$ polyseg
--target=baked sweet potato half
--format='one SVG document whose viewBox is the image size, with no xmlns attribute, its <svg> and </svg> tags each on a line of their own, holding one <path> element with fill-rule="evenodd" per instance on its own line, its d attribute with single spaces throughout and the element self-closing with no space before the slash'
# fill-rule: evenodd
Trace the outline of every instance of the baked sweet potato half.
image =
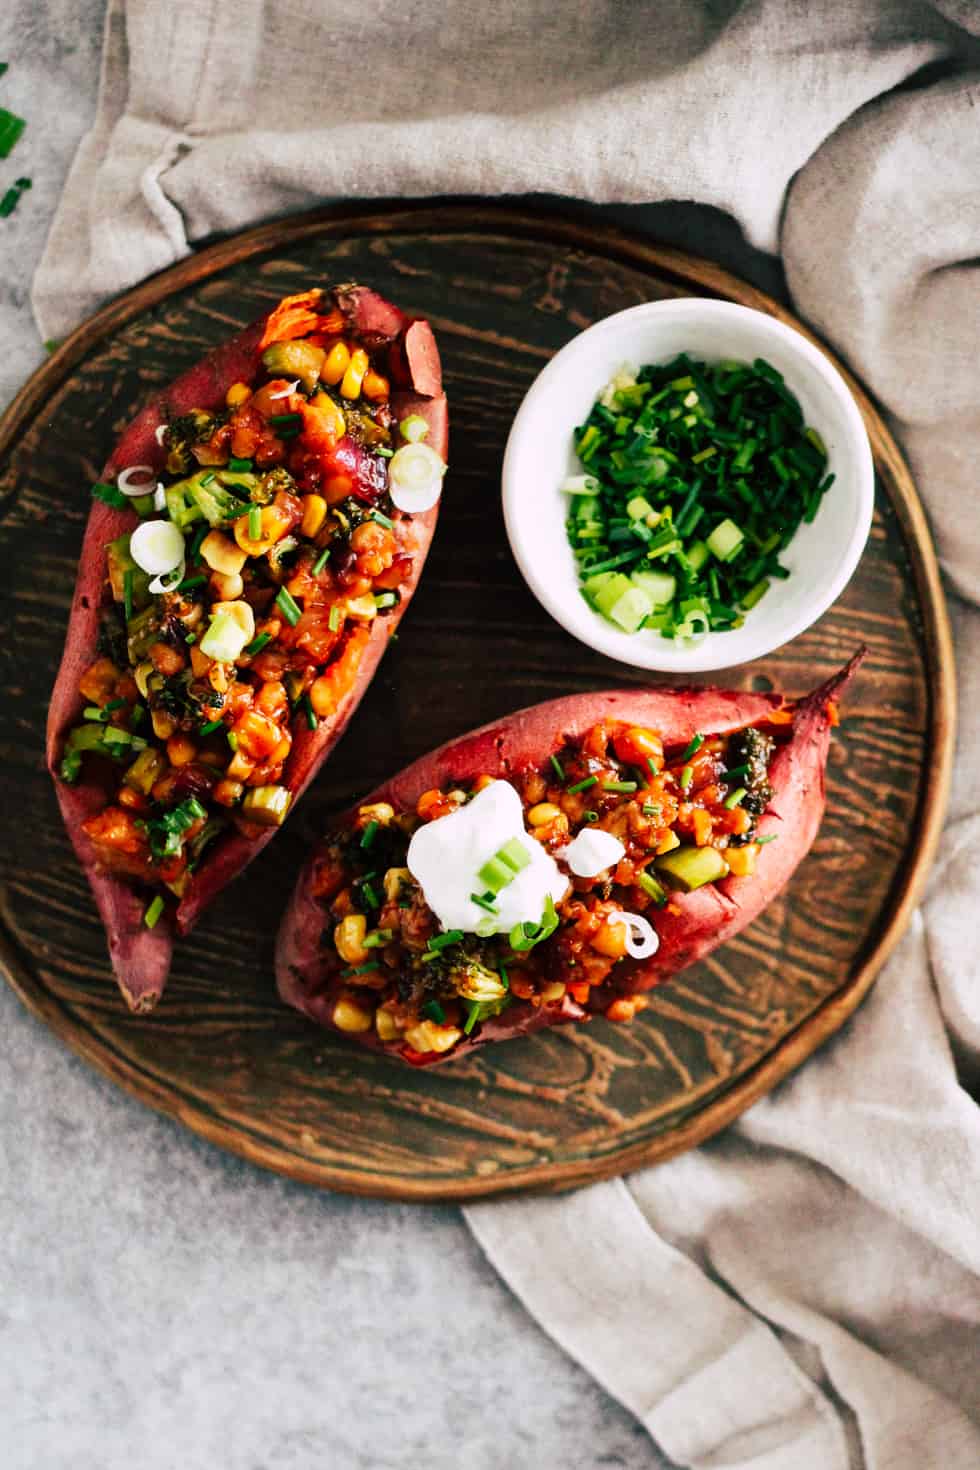
<svg viewBox="0 0 980 1470">
<path fill-rule="evenodd" d="M 862 655 L 795 705 L 779 694 L 685 689 L 622 690 L 560 699 L 529 708 L 447 744 L 399 773 L 343 816 L 299 876 L 276 946 L 280 997 L 315 1021 L 418 1066 L 442 1062 L 484 1044 L 597 1014 L 627 1022 L 644 1005 L 643 992 L 701 958 L 747 925 L 785 885 L 813 842 L 824 812 L 824 772 L 837 704 Z"/>
<path fill-rule="evenodd" d="M 135 1011 L 151 1009 L 165 985 L 175 935 L 187 934 L 206 904 L 267 844 L 346 728 L 415 589 L 435 527 L 448 443 L 447 407 L 433 332 L 364 286 L 346 285 L 292 296 L 150 399 L 120 437 L 93 495 L 61 666 L 50 703 L 46 753 L 68 832 L 91 885 L 107 932 L 113 968 L 127 1002 Z"/>
</svg>

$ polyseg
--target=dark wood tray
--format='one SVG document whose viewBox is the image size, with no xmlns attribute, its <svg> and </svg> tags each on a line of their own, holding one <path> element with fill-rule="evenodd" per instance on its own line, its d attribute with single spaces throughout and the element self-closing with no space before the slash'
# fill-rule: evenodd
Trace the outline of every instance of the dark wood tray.
<svg viewBox="0 0 980 1470">
<path fill-rule="evenodd" d="M 789 888 L 739 939 L 657 992 L 632 1028 L 596 1022 L 489 1049 L 454 1067 L 416 1073 L 324 1034 L 276 1002 L 271 961 L 276 923 L 305 849 L 335 811 L 429 747 L 519 706 L 564 693 L 646 679 L 579 646 L 542 612 L 523 585 L 506 545 L 499 500 L 500 459 L 511 419 L 530 381 L 557 348 L 595 319 L 644 300 L 692 294 L 721 296 L 794 320 L 771 300 L 713 265 L 600 226 L 470 204 L 321 213 L 266 226 L 204 251 L 117 300 L 80 328 L 28 383 L 0 424 L 0 546 L 2 550 L 2 812 L 0 959 L 15 990 L 72 1048 L 135 1095 L 245 1158 L 316 1185 L 401 1199 L 463 1199 L 517 1188 L 560 1189 L 666 1157 L 710 1137 L 803 1061 L 858 1005 L 911 914 L 942 821 L 953 739 L 953 668 L 948 627 L 930 536 L 910 475 L 876 409 L 857 388 L 878 465 L 878 505 L 868 550 L 845 596 L 812 630 L 759 666 L 739 669 L 715 682 L 802 692 L 837 666 L 864 640 L 871 650 L 831 750 L 828 815 L 816 845 Z M 418 597 L 339 749 L 283 833 L 178 950 L 170 987 L 151 1018 L 128 1015 L 109 973 L 102 929 L 64 833 L 42 758 L 45 711 L 64 633 L 91 480 L 139 399 L 286 293 L 322 279 L 358 277 L 434 322 L 444 359 L 452 418 L 451 470 L 439 530 Z"/>
</svg>

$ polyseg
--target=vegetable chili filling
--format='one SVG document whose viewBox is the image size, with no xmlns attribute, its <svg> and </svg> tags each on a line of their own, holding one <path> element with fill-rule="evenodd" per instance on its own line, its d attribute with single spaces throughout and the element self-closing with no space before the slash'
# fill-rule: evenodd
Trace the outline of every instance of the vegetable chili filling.
<svg viewBox="0 0 980 1470">
<path fill-rule="evenodd" d="M 231 386 L 221 411 L 192 410 L 156 431 L 167 460 L 162 482 L 150 466 L 130 466 L 113 484 L 97 483 L 92 494 L 115 508 L 134 508 L 141 523 L 106 547 L 108 589 L 98 656 L 79 681 L 84 717 L 66 739 L 59 773 L 66 782 L 78 781 L 85 761 L 98 761 L 109 797 L 103 809 L 82 824 L 104 866 L 181 896 L 207 848 L 232 827 L 250 836 L 282 822 L 290 807 L 289 759 L 297 735 L 333 715 L 353 685 L 375 622 L 397 607 L 417 550 L 406 515 L 435 504 L 446 465 L 424 441 L 428 425 L 418 414 L 396 423 L 382 356 L 357 337 L 338 288 L 330 299 L 319 289 L 284 299 L 266 321 L 258 378 Z M 152 928 L 165 908 L 161 892 L 149 902 L 144 921 Z"/>
<path fill-rule="evenodd" d="M 518 1001 L 537 1008 L 571 1001 L 627 1022 L 646 1002 L 634 992 L 637 965 L 657 954 L 657 914 L 685 894 L 730 875 L 751 878 L 762 843 L 755 829 L 770 800 L 769 765 L 786 720 L 778 711 L 766 727 L 750 726 L 724 736 L 696 734 L 685 747 L 667 750 L 655 730 L 603 721 L 559 750 L 544 769 L 528 769 L 506 781 L 480 775 L 464 787 L 426 790 L 413 811 L 397 813 L 388 802 L 362 806 L 351 826 L 331 835 L 314 869 L 313 891 L 328 913 L 323 990 L 330 1002 L 330 1018 L 341 1031 L 374 1034 L 413 1062 L 445 1053 Z"/>
</svg>

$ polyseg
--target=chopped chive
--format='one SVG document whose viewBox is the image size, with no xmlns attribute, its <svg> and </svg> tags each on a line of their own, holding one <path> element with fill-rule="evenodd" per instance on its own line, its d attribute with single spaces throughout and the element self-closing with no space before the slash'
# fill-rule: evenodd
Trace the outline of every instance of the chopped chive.
<svg viewBox="0 0 980 1470">
<path fill-rule="evenodd" d="M 598 783 L 598 777 L 594 776 L 590 776 L 567 788 L 568 794 L 575 794 L 587 790 Z"/>
<path fill-rule="evenodd" d="M 210 527 L 206 522 L 205 525 L 197 529 L 191 542 L 190 553 L 190 559 L 193 563 L 198 560 L 200 556 L 200 552 L 203 541 L 210 531 Z"/>
<path fill-rule="evenodd" d="M 298 426 L 301 421 L 301 415 L 298 413 L 287 413 L 283 414 L 275 415 L 270 416 L 268 422 L 278 428 L 285 426 Z"/>
<path fill-rule="evenodd" d="M 382 947 L 391 942 L 394 936 L 393 930 L 386 928 L 378 929 L 366 935 L 362 943 L 364 948 L 369 948 Z"/>
<path fill-rule="evenodd" d="M 662 808 L 656 804 L 650 801 L 645 801 L 642 805 L 641 810 L 643 815 L 651 819 L 655 818 L 659 820 L 662 814 Z"/>
<path fill-rule="evenodd" d="M 261 540 L 262 536 L 262 524 L 261 507 L 257 505 L 253 505 L 248 512 L 248 535 L 250 540 L 257 542 Z"/>
<path fill-rule="evenodd" d="M 124 572 L 123 582 L 124 600 L 124 614 L 127 623 L 133 618 L 133 585 L 134 575 L 132 569 L 129 569 Z"/>
<path fill-rule="evenodd" d="M 265 648 L 272 640 L 272 635 L 267 632 L 263 632 L 255 637 L 246 647 L 243 652 L 250 656 L 255 656 Z"/>
<path fill-rule="evenodd" d="M 302 614 L 299 606 L 285 587 L 281 587 L 275 600 L 275 604 L 292 627 L 296 626 Z"/>
<path fill-rule="evenodd" d="M 162 896 L 156 895 L 145 911 L 143 919 L 145 926 L 151 930 L 155 927 L 164 910 L 165 905 Z"/>
<path fill-rule="evenodd" d="M 735 780 L 748 774 L 749 770 L 749 765 L 745 763 L 726 770 L 723 774 L 723 780 L 728 784 L 732 784 Z"/>
<path fill-rule="evenodd" d="M 373 509 L 370 513 L 369 518 L 379 524 L 388 529 L 392 529 L 394 524 L 392 520 L 381 512 Z"/>
<path fill-rule="evenodd" d="M 443 1006 L 437 1000 L 433 999 L 424 1004 L 421 1009 L 422 1014 L 436 1023 L 441 1025 L 445 1022 L 446 1016 Z"/>
<path fill-rule="evenodd" d="M 22 118 L 4 108 L 0 108 L 0 158 L 6 159 L 23 133 L 27 122 Z"/>
<path fill-rule="evenodd" d="M 764 845 L 773 841 L 778 840 L 779 833 L 774 833 L 755 838 L 753 840 L 756 845 Z"/>
<path fill-rule="evenodd" d="M 360 884 L 362 897 L 364 901 L 370 909 L 375 909 L 380 908 L 380 901 L 377 892 L 371 883 L 365 880 Z"/>
<path fill-rule="evenodd" d="M 196 587 L 206 584 L 208 578 L 203 575 L 193 575 L 195 576 L 183 579 L 179 585 L 177 590 L 181 592 L 191 590 Z"/>
<path fill-rule="evenodd" d="M 739 787 L 728 795 L 723 804 L 725 808 L 730 810 L 740 805 L 747 794 L 747 789 L 744 787 Z"/>
<path fill-rule="evenodd" d="M 200 727 L 199 732 L 200 736 L 207 736 L 214 733 L 222 728 L 223 722 L 221 719 L 208 721 Z"/>
<path fill-rule="evenodd" d="M 345 977 L 347 976 L 371 973 L 377 970 L 377 961 L 368 961 L 355 966 L 348 966 L 341 970 L 340 974 Z"/>
<path fill-rule="evenodd" d="M 679 777 L 679 784 L 682 791 L 687 792 L 691 786 L 693 779 L 693 768 L 689 765 L 685 765 L 682 770 Z"/>
<path fill-rule="evenodd" d="M 706 737 L 701 733 L 697 732 L 685 748 L 680 757 L 681 762 L 685 762 L 696 753 L 703 746 Z"/>
<path fill-rule="evenodd" d="M 197 641 L 197 635 L 192 632 L 184 632 L 184 638 L 185 644 L 189 646 L 195 644 Z"/>
<path fill-rule="evenodd" d="M 654 758 L 649 756 L 646 759 L 646 763 L 652 775 L 655 777 L 659 774 L 659 770 Z"/>
<path fill-rule="evenodd" d="M 228 469 L 235 473 L 246 473 L 251 471 L 253 467 L 253 461 L 249 458 L 239 458 L 231 457 L 228 462 Z"/>
<path fill-rule="evenodd" d="M 369 850 L 373 843 L 377 832 L 379 828 L 379 824 L 376 820 L 372 819 L 366 825 L 361 836 L 359 846 L 364 850 Z"/>
<path fill-rule="evenodd" d="M 310 696 L 308 693 L 303 696 L 301 703 L 305 716 L 308 727 L 312 730 L 316 730 L 318 726 L 318 719 L 311 702 Z"/>
<path fill-rule="evenodd" d="M 313 566 L 312 571 L 312 575 L 317 576 L 322 572 L 330 556 L 330 548 L 328 544 L 321 552 Z"/>
<path fill-rule="evenodd" d="M 331 605 L 328 617 L 328 624 L 330 631 L 335 632 L 339 629 L 343 621 L 344 614 L 342 606 L 337 602 Z"/>
<path fill-rule="evenodd" d="M 428 945 L 430 950 L 438 952 L 459 942 L 464 936 L 463 931 L 458 929 L 451 929 L 442 934 L 429 938 Z"/>
<path fill-rule="evenodd" d="M 565 776 L 563 768 L 557 756 L 551 754 L 549 760 L 557 779 L 560 783 L 564 783 Z"/>
<path fill-rule="evenodd" d="M 637 782 L 633 781 L 604 781 L 602 784 L 602 789 L 607 792 L 614 793 L 631 794 L 637 790 Z"/>
<path fill-rule="evenodd" d="M 497 915 L 498 911 L 495 905 L 490 901 L 493 895 L 478 895 L 471 892 L 470 897 L 471 901 L 489 914 Z"/>
<path fill-rule="evenodd" d="M 227 732 L 227 741 L 229 746 L 233 752 L 237 752 L 238 748 L 238 738 L 236 734 L 232 729 Z"/>
</svg>

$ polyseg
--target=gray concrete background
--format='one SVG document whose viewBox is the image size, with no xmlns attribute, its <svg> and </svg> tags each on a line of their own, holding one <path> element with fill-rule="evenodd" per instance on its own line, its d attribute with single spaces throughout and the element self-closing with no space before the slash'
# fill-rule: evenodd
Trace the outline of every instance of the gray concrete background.
<svg viewBox="0 0 980 1470">
<path fill-rule="evenodd" d="M 404 1207 L 328 1196 L 284 1182 L 232 1159 L 129 1099 L 74 1058 L 0 985 L 0 1457 L 4 1470 L 177 1470 L 289 1470 L 316 1465 L 335 1470 L 496 1470 L 500 1467 L 663 1469 L 666 1465 L 635 1421 L 554 1346 L 496 1277 L 453 1208 Z M 7 0 L 0 14 L 0 58 L 11 66 L 0 82 L 0 104 L 29 118 L 28 131 L 0 172 L 0 189 L 22 173 L 34 180 L 15 214 L 0 225 L 0 405 L 6 402 L 45 355 L 29 310 L 29 283 L 75 148 L 94 111 L 103 6 L 100 0 Z M 734 228 L 708 211 L 666 208 L 648 210 L 639 219 L 661 235 L 726 260 L 772 288 L 778 280 L 771 264 L 745 251 Z"/>
</svg>

